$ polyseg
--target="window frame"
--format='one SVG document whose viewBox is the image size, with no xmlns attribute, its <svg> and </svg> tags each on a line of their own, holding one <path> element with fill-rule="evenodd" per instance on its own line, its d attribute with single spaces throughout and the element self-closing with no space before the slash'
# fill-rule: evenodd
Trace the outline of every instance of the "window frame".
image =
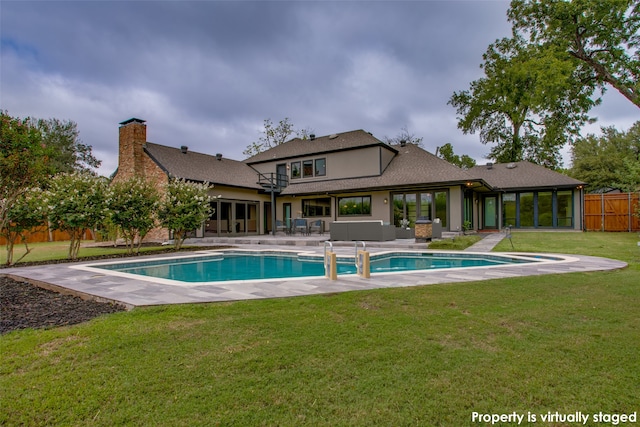
<svg viewBox="0 0 640 427">
<path fill-rule="evenodd" d="M 302 177 L 301 161 L 296 161 L 295 162 L 291 162 L 291 179 L 298 179 Z"/>
<path fill-rule="evenodd" d="M 366 216 L 372 216 L 372 195 L 362 195 L 360 196 L 351 196 L 339 197 L 337 201 L 338 209 L 338 216 L 341 217 Z M 352 199 L 354 203 L 353 209 L 360 208 L 359 212 L 347 213 L 342 213 L 342 200 L 347 200 Z M 368 212 L 365 212 L 364 207 L 368 205 Z M 368 199 L 368 203 L 369 204 L 365 205 L 365 199 Z"/>
<path fill-rule="evenodd" d="M 320 158 L 314 159 L 314 176 L 326 176 L 326 158 L 324 157 Z M 322 173 L 319 173 L 319 169 L 320 170 L 318 166 L 319 162 L 323 162 L 321 170 L 322 170 Z"/>
<path fill-rule="evenodd" d="M 318 197 L 316 198 L 302 199 L 301 203 L 302 211 L 302 215 L 304 218 L 321 217 L 331 217 L 331 197 Z M 325 203 L 316 203 L 319 201 L 323 201 Z M 317 212 L 319 208 L 320 212 Z"/>
<path fill-rule="evenodd" d="M 310 178 L 314 176 L 314 166 L 313 159 L 302 160 L 302 178 Z"/>
</svg>

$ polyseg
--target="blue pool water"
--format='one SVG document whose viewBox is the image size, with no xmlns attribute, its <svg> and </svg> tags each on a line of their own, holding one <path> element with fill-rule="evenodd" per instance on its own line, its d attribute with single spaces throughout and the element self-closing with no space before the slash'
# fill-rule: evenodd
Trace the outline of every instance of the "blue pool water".
<svg viewBox="0 0 640 427">
<path fill-rule="evenodd" d="M 238 280 L 247 280 L 325 276 L 323 258 L 316 256 L 301 256 L 283 253 L 235 253 L 231 252 L 204 256 L 145 261 L 141 262 L 104 264 L 94 266 L 102 269 L 147 276 L 193 283 Z M 504 256 L 438 253 L 392 253 L 371 256 L 371 273 L 397 272 L 423 270 L 501 265 L 536 261 L 531 259 L 522 259 Z M 338 274 L 356 274 L 356 269 L 353 257 L 338 258 L 337 266 Z"/>
</svg>

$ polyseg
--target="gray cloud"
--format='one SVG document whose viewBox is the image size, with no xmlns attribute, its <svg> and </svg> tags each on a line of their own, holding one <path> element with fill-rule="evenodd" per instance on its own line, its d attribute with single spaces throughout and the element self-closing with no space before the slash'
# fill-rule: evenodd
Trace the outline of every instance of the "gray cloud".
<svg viewBox="0 0 640 427">
<path fill-rule="evenodd" d="M 245 1 L 142 1 L 44 2 L 3 2 L 1 20 L 1 107 L 13 115 L 69 119 L 77 122 L 84 142 L 93 145 L 94 153 L 104 161 L 100 173 L 110 174 L 117 165 L 117 123 L 133 116 L 147 120 L 149 141 L 173 146 L 188 145 L 192 150 L 240 159 L 244 148 L 259 137 L 265 117 L 277 121 L 287 116 L 298 128 L 310 128 L 320 135 L 357 129 L 367 129 L 379 138 L 396 136 L 403 126 L 424 139 L 425 148 L 435 152 L 435 147 L 450 142 L 459 154 L 468 154 L 481 161 L 490 148 L 480 144 L 476 135 L 463 135 L 456 127 L 455 110 L 446 104 L 453 91 L 466 89 L 471 81 L 481 76 L 479 64 L 488 44 L 511 33 L 506 17 L 507 1 L 377 1 L 329 2 Z M 620 103 L 609 111 L 604 104 L 601 114 L 613 121 L 636 113 Z"/>
</svg>

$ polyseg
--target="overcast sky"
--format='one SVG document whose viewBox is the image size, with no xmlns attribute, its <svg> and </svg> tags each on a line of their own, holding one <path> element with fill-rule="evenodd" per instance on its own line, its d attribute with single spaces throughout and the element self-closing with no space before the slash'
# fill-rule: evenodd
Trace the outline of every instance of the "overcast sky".
<svg viewBox="0 0 640 427">
<path fill-rule="evenodd" d="M 478 135 L 464 135 L 457 128 L 455 109 L 446 103 L 454 92 L 468 89 L 470 82 L 483 76 L 479 66 L 488 44 L 511 33 L 505 14 L 510 3 L 503 1 L 150 1 L 0 1 L 1 36 L 0 107 L 12 116 L 62 119 L 77 122 L 82 142 L 92 145 L 94 155 L 103 162 L 99 174 L 109 175 L 117 168 L 118 123 L 134 116 L 147 121 L 147 141 L 175 147 L 187 145 L 190 150 L 244 160 L 243 150 L 260 137 L 264 119 L 281 120 L 287 116 L 296 128 L 307 128 L 319 136 L 364 128 L 380 139 L 397 136 L 403 127 L 423 140 L 424 148 L 432 152 L 444 143 L 452 143 L 457 154 L 468 154 L 482 164 L 491 147 L 480 144 Z M 638 109 L 615 92 L 609 89 L 602 106 L 591 112 L 600 119 L 591 132 L 603 124 L 625 130 L 638 118 Z"/>
</svg>

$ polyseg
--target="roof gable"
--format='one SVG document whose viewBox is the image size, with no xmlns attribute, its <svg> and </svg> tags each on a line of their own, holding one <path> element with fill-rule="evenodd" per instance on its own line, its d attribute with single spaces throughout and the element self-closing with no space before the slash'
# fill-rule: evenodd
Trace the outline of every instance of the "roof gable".
<svg viewBox="0 0 640 427">
<path fill-rule="evenodd" d="M 292 183 L 284 189 L 282 194 L 294 194 L 354 191 L 412 186 L 447 185 L 461 184 L 473 180 L 473 176 L 466 171 L 432 154 L 414 144 L 407 143 L 403 146 L 397 144 L 389 147 L 396 151 L 396 155 L 381 175 L 349 179 L 347 179 Z"/>
<path fill-rule="evenodd" d="M 491 187 L 496 190 L 539 188 L 570 187 L 575 187 L 586 184 L 583 182 L 533 163 L 526 161 L 491 164 L 478 166 L 469 169 L 469 173 L 475 177 L 483 180 Z"/>
<path fill-rule="evenodd" d="M 312 139 L 305 139 L 295 138 L 244 160 L 248 164 L 253 164 L 292 158 L 360 148 L 379 145 L 391 151 L 395 151 L 392 147 L 379 140 L 369 133 L 363 130 L 353 131 L 319 137 Z"/>
<path fill-rule="evenodd" d="M 255 170 L 243 162 L 225 158 L 189 151 L 184 152 L 180 149 L 147 142 L 145 146 L 145 151 L 165 172 L 171 176 L 194 181 L 238 187 L 257 189 L 261 188 L 257 183 L 257 174 Z"/>
</svg>

